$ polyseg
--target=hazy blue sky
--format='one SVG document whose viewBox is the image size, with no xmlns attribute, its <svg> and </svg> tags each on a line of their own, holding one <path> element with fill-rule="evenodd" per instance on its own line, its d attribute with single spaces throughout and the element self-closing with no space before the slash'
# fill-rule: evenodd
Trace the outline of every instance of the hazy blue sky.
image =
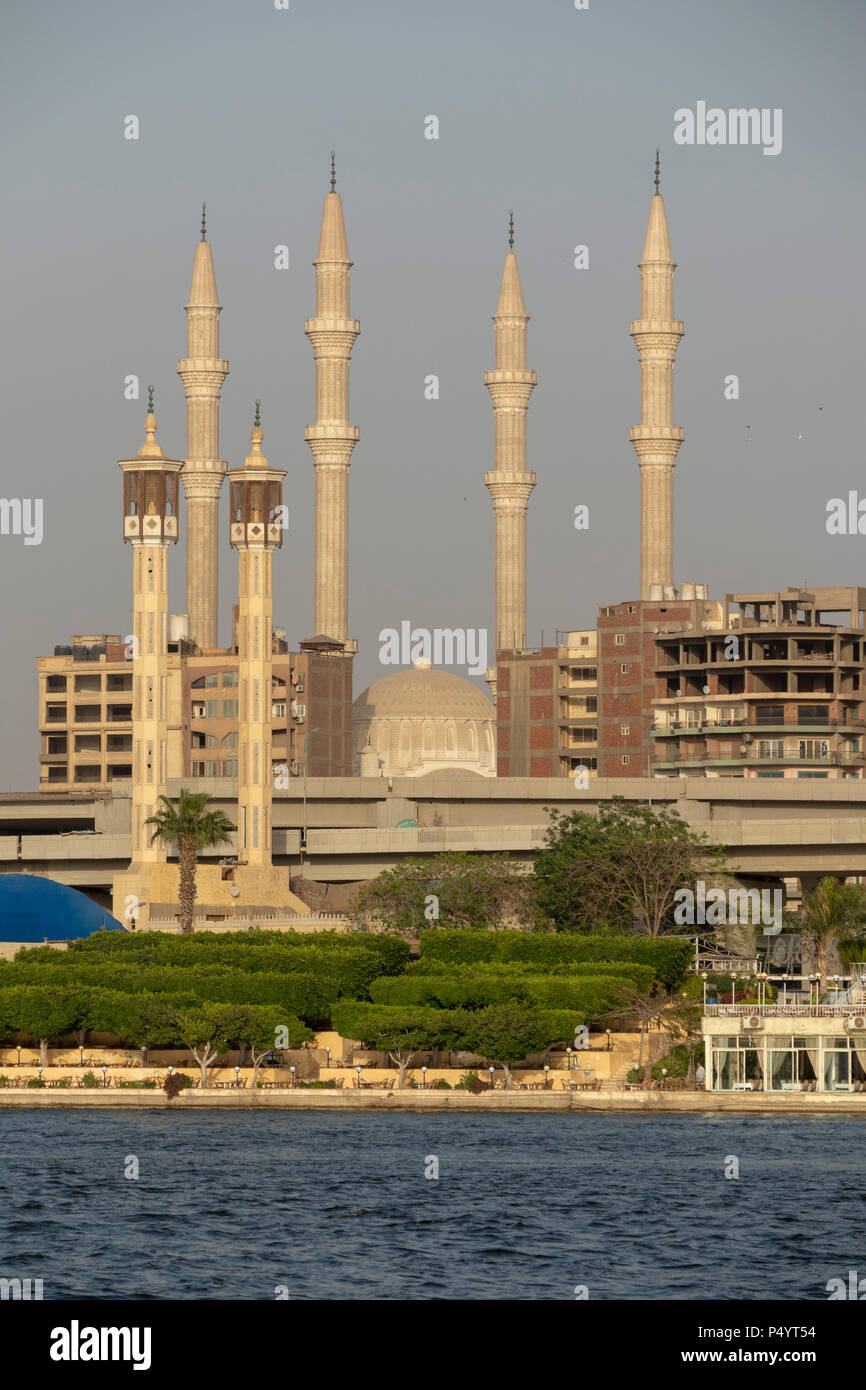
<svg viewBox="0 0 866 1390">
<path fill-rule="evenodd" d="M 143 437 L 144 403 L 123 400 L 125 375 L 156 384 L 160 443 L 175 458 L 185 449 L 184 397 L 175 362 L 186 353 L 185 303 L 203 198 L 223 309 L 220 347 L 232 368 L 221 397 L 221 454 L 235 467 L 246 455 L 254 398 L 262 397 L 266 454 L 285 469 L 291 529 L 276 563 L 276 617 L 294 644 L 312 632 L 312 460 L 302 430 L 314 419 L 313 360 L 303 321 L 314 312 L 314 259 L 331 148 L 335 146 L 352 258 L 352 312 L 362 320 L 351 371 L 351 419 L 362 431 L 351 465 L 351 632 L 360 642 L 355 692 L 380 675 L 377 634 L 385 626 L 492 628 L 492 506 L 482 479 L 492 462 L 493 420 L 482 373 L 494 365 L 492 326 L 511 206 L 529 314 L 529 364 L 539 375 L 529 414 L 529 463 L 539 478 L 529 509 L 528 633 L 593 625 L 598 606 L 638 594 L 638 469 L 627 431 L 639 420 L 639 371 L 628 323 L 640 313 L 639 270 L 657 144 L 677 272 L 676 308 L 686 327 L 676 370 L 676 421 L 686 428 L 676 473 L 676 577 L 707 581 L 712 594 L 798 583 L 866 583 L 865 538 L 826 535 L 826 500 L 866 486 L 862 449 L 865 8 L 861 0 L 727 0 L 595 0 L 582 12 L 570 0 L 292 1 L 288 13 L 267 0 L 168 0 L 67 4 L 6 0 L 0 31 L 3 128 L 2 496 L 44 498 L 44 543 L 0 535 L 4 706 L 0 737 L 0 788 L 37 786 L 36 659 L 75 632 L 130 631 L 130 552 L 121 541 L 121 458 L 135 453 Z M 783 108 L 783 151 L 775 158 L 754 147 L 676 146 L 673 112 L 702 100 L 709 106 Z M 221 557 L 222 641 L 228 642 L 237 562 L 226 541 Z M 171 552 L 171 611 L 185 609 L 183 545 Z M 574 506 L 590 506 L 590 531 L 573 530 Z M 273 269 L 273 247 L 290 246 L 291 270 Z M 740 376 L 741 400 L 723 399 L 727 373 Z M 424 400 L 424 376 L 440 376 L 440 400 Z M 123 139 L 125 115 L 139 116 L 141 139 Z M 574 245 L 589 246 L 589 270 L 573 269 Z M 440 118 L 440 140 L 424 139 L 424 116 Z"/>
</svg>

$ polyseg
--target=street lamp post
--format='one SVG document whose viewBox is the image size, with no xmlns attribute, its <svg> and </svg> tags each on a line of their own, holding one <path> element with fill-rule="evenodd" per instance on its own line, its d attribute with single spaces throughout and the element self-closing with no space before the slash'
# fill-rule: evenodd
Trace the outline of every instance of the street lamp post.
<svg viewBox="0 0 866 1390">
<path fill-rule="evenodd" d="M 239 1085 L 239 1078 L 240 1066 L 236 1064 L 234 1068 L 235 1074 L 235 1081 L 236 1089 Z"/>
<path fill-rule="evenodd" d="M 428 1069 L 426 1065 L 422 1065 L 422 1089 L 426 1089 L 426 1075 Z"/>
<path fill-rule="evenodd" d="M 605 1029 L 607 1044 L 607 1050 L 610 1051 L 611 1049 L 611 1028 Z"/>
<path fill-rule="evenodd" d="M 300 850 L 302 859 L 304 850 L 306 846 L 307 832 L 307 816 L 306 803 L 307 781 L 308 749 L 308 745 L 311 735 L 319 731 L 319 728 L 311 728 L 306 734 L 303 741 L 302 755 L 304 768 L 303 773 L 303 822 L 301 843 Z"/>
<path fill-rule="evenodd" d="M 103 1076 L 103 1087 L 107 1086 L 106 1085 L 107 1067 L 104 1063 L 101 1068 Z"/>
<path fill-rule="evenodd" d="M 357 1088 L 360 1089 L 361 1081 L 360 1083 L 361 1069 L 360 1063 L 356 1068 L 357 1078 Z"/>
<path fill-rule="evenodd" d="M 549 1089 L 549 1075 L 550 1067 L 548 1063 L 544 1063 L 544 1068 L 545 1078 L 544 1080 L 545 1090 Z"/>
<path fill-rule="evenodd" d="M 490 1065 L 489 1069 L 490 1079 L 490 1086 L 491 1090 L 493 1089 L 494 1067 Z"/>
</svg>

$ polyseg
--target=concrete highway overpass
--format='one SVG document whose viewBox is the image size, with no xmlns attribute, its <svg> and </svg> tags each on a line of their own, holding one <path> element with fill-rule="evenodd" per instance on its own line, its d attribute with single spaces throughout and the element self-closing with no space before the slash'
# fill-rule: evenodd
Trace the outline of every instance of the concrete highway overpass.
<svg viewBox="0 0 866 1390">
<path fill-rule="evenodd" d="M 317 881 L 339 883 L 371 878 L 406 857 L 458 850 L 481 853 L 503 852 L 526 864 L 543 845 L 548 808 L 593 810 L 615 795 L 647 803 L 647 779 L 599 780 L 578 791 L 568 779 L 493 779 L 436 775 L 418 779 L 308 779 L 305 804 L 301 780 L 274 798 L 274 861 Z M 675 808 L 687 824 L 725 848 L 738 876 L 757 883 L 795 876 L 811 883 L 820 874 L 866 875 L 866 781 L 840 780 L 657 778 L 652 781 L 653 805 Z M 128 865 L 130 854 L 130 786 L 119 782 L 114 794 L 72 796 L 34 793 L 0 794 L 0 872 L 30 872 L 82 889 L 106 905 L 113 875 Z M 220 779 L 190 779 L 183 785 L 210 793 L 215 805 L 236 820 L 234 784 Z M 421 828 L 400 828 L 404 820 L 420 820 Z M 225 846 L 211 855 L 214 860 L 234 852 Z M 170 783 L 169 795 L 176 796 L 181 784 Z"/>
</svg>

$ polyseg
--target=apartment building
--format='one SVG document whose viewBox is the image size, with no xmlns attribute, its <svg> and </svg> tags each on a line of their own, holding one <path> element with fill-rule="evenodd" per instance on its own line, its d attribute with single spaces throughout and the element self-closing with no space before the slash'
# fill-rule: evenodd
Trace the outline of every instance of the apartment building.
<svg viewBox="0 0 866 1390">
<path fill-rule="evenodd" d="M 726 594 L 721 632 L 684 631 L 660 635 L 656 643 L 653 762 L 656 774 L 777 778 L 862 778 L 865 757 L 862 697 L 866 589 L 855 587 L 789 588 L 778 593 Z"/>
</svg>

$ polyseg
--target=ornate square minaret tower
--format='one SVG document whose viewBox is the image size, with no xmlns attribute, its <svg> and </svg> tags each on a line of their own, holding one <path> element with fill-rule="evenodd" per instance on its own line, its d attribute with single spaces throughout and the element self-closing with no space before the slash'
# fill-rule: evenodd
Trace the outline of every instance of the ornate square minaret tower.
<svg viewBox="0 0 866 1390">
<path fill-rule="evenodd" d="M 271 760 L 273 574 L 273 551 L 282 545 L 283 528 L 282 483 L 286 471 L 271 467 L 261 448 L 260 405 L 257 401 L 251 451 L 241 468 L 230 471 L 230 544 L 238 551 L 239 599 L 238 637 L 239 675 L 239 758 L 237 846 L 240 864 L 271 866 L 273 774 Z"/>
<path fill-rule="evenodd" d="M 146 439 L 135 458 L 119 461 L 123 472 L 124 518 L 123 539 L 131 544 L 133 556 L 133 651 L 132 866 L 157 863 L 166 859 L 165 842 L 153 840 L 147 820 L 157 812 L 160 797 L 166 793 L 167 767 L 167 741 L 168 545 L 178 540 L 178 479 L 183 463 L 165 457 L 156 439 L 156 421 L 153 411 L 153 387 L 149 387 L 149 408 L 145 423 Z"/>
</svg>

